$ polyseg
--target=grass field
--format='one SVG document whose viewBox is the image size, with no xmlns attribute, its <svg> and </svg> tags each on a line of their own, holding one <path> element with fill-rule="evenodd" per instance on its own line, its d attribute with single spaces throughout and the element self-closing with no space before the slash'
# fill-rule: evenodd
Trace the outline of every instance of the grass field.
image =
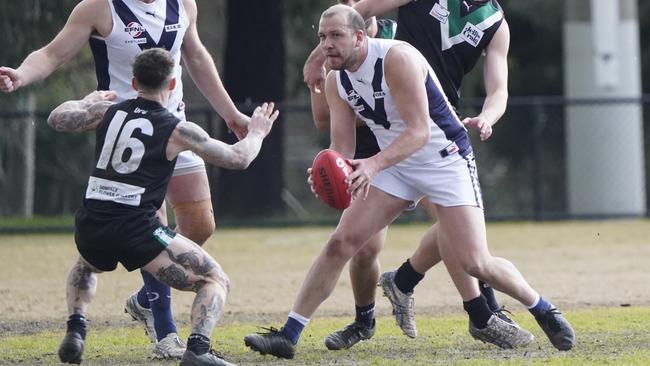
<svg viewBox="0 0 650 366">
<path fill-rule="evenodd" d="M 467 321 L 460 305 L 460 300 L 442 266 L 432 269 L 416 291 L 416 308 L 419 337 L 413 341 L 402 336 L 390 315 L 388 300 L 378 297 L 378 331 L 373 339 L 342 352 L 327 351 L 322 342 L 325 335 L 349 322 L 354 314 L 348 274 L 343 275 L 332 297 L 324 303 L 303 336 L 295 360 L 283 361 L 253 353 L 243 346 L 242 336 L 258 330 L 256 326 L 281 326 L 307 269 L 332 229 L 324 227 L 219 230 L 205 246 L 231 277 L 233 287 L 222 320 L 213 337 L 213 346 L 226 354 L 230 361 L 243 365 L 429 365 L 433 364 L 490 365 L 500 364 L 513 365 L 650 365 L 650 307 L 648 259 L 650 255 L 650 220 L 617 221 L 538 223 L 501 223 L 488 225 L 491 252 L 512 260 L 537 290 L 554 302 L 574 325 L 579 342 L 571 352 L 557 352 L 521 306 L 503 295 L 498 296 L 515 314 L 515 319 L 535 334 L 536 340 L 528 348 L 506 351 L 471 340 L 467 332 Z M 57 363 L 56 349 L 63 334 L 66 315 L 64 292 L 65 275 L 76 256 L 71 234 L 0 236 L 0 339 L 0 364 L 48 365 Z M 123 301 L 140 286 L 139 274 L 119 270 L 99 277 L 98 294 L 89 311 L 90 326 L 85 365 L 147 365 L 156 363 L 147 359 L 151 347 L 139 326 L 122 313 Z M 402 225 L 391 228 L 381 260 L 385 270 L 393 269 L 407 258 L 425 229 L 424 225 Z M 174 292 L 174 311 L 183 337 L 187 335 L 191 294 Z"/>
</svg>

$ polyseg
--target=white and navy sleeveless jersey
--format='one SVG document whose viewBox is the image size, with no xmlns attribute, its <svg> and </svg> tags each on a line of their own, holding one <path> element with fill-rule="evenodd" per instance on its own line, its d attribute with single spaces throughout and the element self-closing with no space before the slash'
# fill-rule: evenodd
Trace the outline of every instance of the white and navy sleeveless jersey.
<svg viewBox="0 0 650 366">
<path fill-rule="evenodd" d="M 89 41 L 95 61 L 98 90 L 115 90 L 118 95 L 118 101 L 135 98 L 138 94 L 132 87 L 132 64 L 137 54 L 146 49 L 153 48 L 164 48 L 170 52 L 175 61 L 174 75 L 176 79 L 176 86 L 167 105 L 168 110 L 180 119 L 184 120 L 183 88 L 181 79 L 182 69 L 180 64 L 182 40 L 189 25 L 189 21 L 183 5 L 183 0 L 158 0 L 148 3 L 137 0 L 107 0 L 111 11 L 112 19 L 112 31 L 105 39 L 96 34 L 92 35 Z"/>
<path fill-rule="evenodd" d="M 400 115 L 391 93 L 386 84 L 384 68 L 384 60 L 390 48 L 404 42 L 392 40 L 367 38 L 368 44 L 368 55 L 357 71 L 336 71 L 337 86 L 340 97 L 347 102 L 357 115 L 365 121 L 375 135 L 382 151 L 405 131 L 406 126 Z M 400 167 L 418 166 L 424 164 L 446 164 L 462 156 L 467 156 L 472 150 L 466 130 L 456 115 L 447 99 L 433 70 L 428 66 L 429 72 L 424 82 L 428 100 L 430 135 L 429 143 L 396 165 Z"/>
<path fill-rule="evenodd" d="M 137 211 L 153 213 L 161 206 L 175 165 L 175 159 L 171 161 L 167 159 L 166 151 L 169 139 L 180 120 L 163 107 L 159 103 L 141 98 L 126 100 L 110 107 L 96 130 L 95 166 L 89 179 L 83 206 L 89 211 L 96 214 L 115 215 Z"/>
<path fill-rule="evenodd" d="M 452 105 L 457 106 L 460 95 L 459 91 L 465 74 L 473 68 L 501 24 L 504 18 L 503 11 L 497 0 L 418 0 L 407 3 L 398 9 L 398 25 L 395 39 L 405 41 L 412 45 L 423 54 L 438 76 L 445 92 Z"/>
</svg>

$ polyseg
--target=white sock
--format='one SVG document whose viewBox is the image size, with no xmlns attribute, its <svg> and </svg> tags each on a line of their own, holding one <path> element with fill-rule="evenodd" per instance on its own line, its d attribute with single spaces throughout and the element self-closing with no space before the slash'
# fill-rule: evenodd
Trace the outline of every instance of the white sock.
<svg viewBox="0 0 650 366">
<path fill-rule="evenodd" d="M 297 313 L 292 310 L 289 314 L 288 317 L 293 318 L 304 326 L 307 326 L 310 321 L 310 319 L 303 316 Z"/>
<path fill-rule="evenodd" d="M 540 299 L 540 295 L 537 293 L 536 292 L 535 299 L 532 304 L 532 305 L 526 307 L 529 309 L 529 310 L 535 307 L 539 303 Z"/>
</svg>

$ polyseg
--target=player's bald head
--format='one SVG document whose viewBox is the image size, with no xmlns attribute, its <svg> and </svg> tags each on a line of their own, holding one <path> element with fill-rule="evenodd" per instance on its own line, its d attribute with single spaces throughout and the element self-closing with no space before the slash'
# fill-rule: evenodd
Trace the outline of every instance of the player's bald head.
<svg viewBox="0 0 650 366">
<path fill-rule="evenodd" d="M 327 19 L 337 18 L 341 19 L 343 25 L 349 28 L 353 33 L 359 30 L 365 32 L 366 26 L 362 16 L 354 9 L 349 6 L 341 4 L 337 4 L 330 7 L 323 12 L 321 16 L 321 21 Z"/>
</svg>

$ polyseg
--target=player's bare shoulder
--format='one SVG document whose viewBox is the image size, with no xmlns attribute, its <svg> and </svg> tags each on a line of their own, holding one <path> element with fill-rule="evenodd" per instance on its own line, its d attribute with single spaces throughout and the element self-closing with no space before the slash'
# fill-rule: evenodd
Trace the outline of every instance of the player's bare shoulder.
<svg viewBox="0 0 650 366">
<path fill-rule="evenodd" d="M 390 48 L 386 55 L 385 67 L 386 77 L 390 79 L 392 75 L 401 75 L 404 69 L 412 69 L 417 70 L 424 76 L 427 74 L 428 64 L 426 60 L 419 51 L 418 51 L 411 45 L 401 41 Z"/>
<path fill-rule="evenodd" d="M 111 33 L 113 25 L 112 16 L 109 5 L 108 0 L 82 0 L 74 9 L 70 17 L 70 21 L 82 22 L 90 25 L 93 29 L 96 32 L 103 37 L 107 37 Z"/>
<path fill-rule="evenodd" d="M 190 20 L 191 21 L 195 21 L 197 16 L 198 8 L 197 10 L 197 5 L 195 0 L 181 0 L 183 1 L 183 5 L 188 16 Z"/>
</svg>

